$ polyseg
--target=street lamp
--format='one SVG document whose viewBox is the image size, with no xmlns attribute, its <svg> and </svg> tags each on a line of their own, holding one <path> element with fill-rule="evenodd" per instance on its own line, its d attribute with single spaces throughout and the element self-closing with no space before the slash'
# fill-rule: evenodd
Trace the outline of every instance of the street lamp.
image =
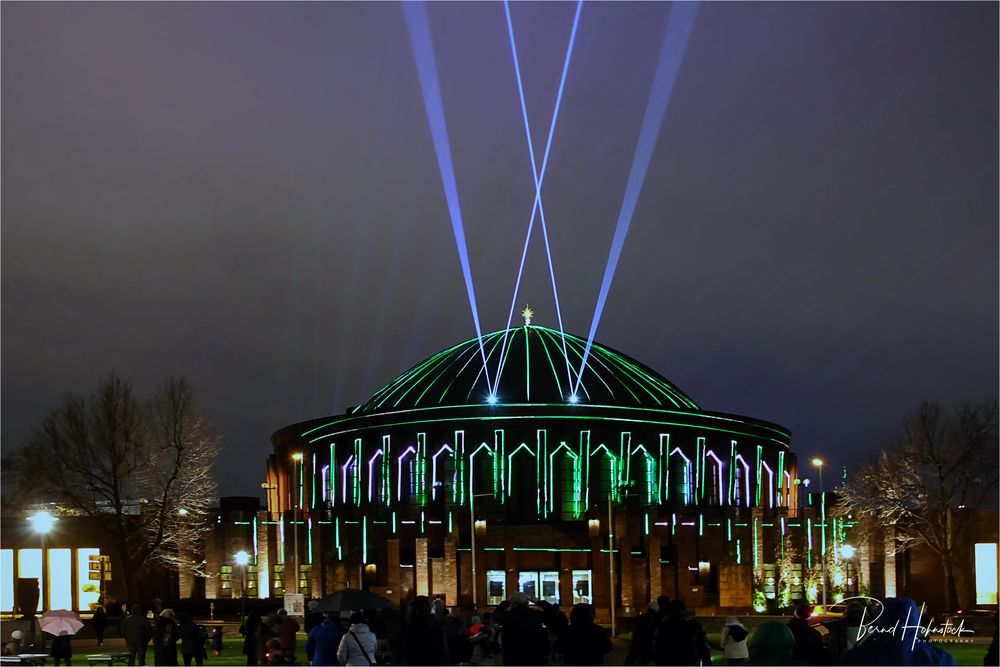
<svg viewBox="0 0 1000 667">
<path fill-rule="evenodd" d="M 613 510 L 614 490 L 609 490 L 608 495 L 608 515 L 609 519 L 608 538 L 609 576 L 610 582 L 610 608 L 611 636 L 613 637 L 616 632 L 616 599 L 615 582 L 614 551 L 614 525 Z M 619 485 L 617 488 L 618 494 L 623 494 L 627 496 L 628 490 L 632 483 Z"/>
<path fill-rule="evenodd" d="M 825 463 L 821 458 L 812 458 L 811 464 L 819 469 L 821 512 L 821 566 L 822 588 L 822 599 L 823 613 L 827 614 L 827 586 L 826 563 L 826 552 L 825 529 L 826 525 L 825 508 L 825 496 L 823 480 L 823 467 Z"/>
<path fill-rule="evenodd" d="M 40 538 L 42 561 L 41 565 L 42 569 L 42 589 L 49 590 L 46 545 L 46 537 L 59 519 L 47 511 L 42 510 L 29 517 L 28 521 L 32 523 L 33 530 L 39 534 Z M 47 607 L 47 597 L 42 590 L 40 592 L 42 610 Z"/>
<path fill-rule="evenodd" d="M 241 623 L 245 622 L 245 614 L 246 600 L 248 589 L 247 583 L 248 565 L 250 559 L 249 554 L 245 551 L 241 550 L 234 555 L 235 563 L 242 568 L 242 583 L 241 606 Z"/>
<path fill-rule="evenodd" d="M 293 572 L 294 582 L 294 591 L 300 594 L 299 587 L 300 580 L 299 567 L 298 528 L 297 523 L 300 497 L 301 493 L 301 486 L 299 483 L 299 473 L 303 459 L 303 455 L 300 451 L 290 455 L 293 462 L 293 482 L 292 487 L 293 491 L 292 506 L 293 504 L 292 526 L 293 532 L 294 568 Z M 287 590 L 287 580 L 285 584 Z"/>
</svg>

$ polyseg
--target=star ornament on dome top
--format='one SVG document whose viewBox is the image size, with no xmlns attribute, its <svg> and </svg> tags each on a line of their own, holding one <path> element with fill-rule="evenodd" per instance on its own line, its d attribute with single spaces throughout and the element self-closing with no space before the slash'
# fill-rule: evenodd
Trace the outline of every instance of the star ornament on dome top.
<svg viewBox="0 0 1000 667">
<path fill-rule="evenodd" d="M 521 314 L 524 320 L 524 326 L 531 326 L 532 318 L 534 314 L 532 310 L 529 305 L 525 305 L 527 306 L 522 310 Z"/>
</svg>

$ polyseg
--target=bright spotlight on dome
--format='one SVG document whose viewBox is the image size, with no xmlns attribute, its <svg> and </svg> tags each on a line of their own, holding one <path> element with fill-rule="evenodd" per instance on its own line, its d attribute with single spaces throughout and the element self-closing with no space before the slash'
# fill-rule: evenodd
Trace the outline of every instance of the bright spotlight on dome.
<svg viewBox="0 0 1000 667">
<path fill-rule="evenodd" d="M 579 402 L 579 398 L 577 394 L 575 393 L 570 395 L 568 399 L 570 403 L 575 404 Z"/>
<path fill-rule="evenodd" d="M 490 393 L 487 397 L 487 402 L 492 405 L 497 403 L 498 401 L 497 395 L 494 393 Z"/>
</svg>

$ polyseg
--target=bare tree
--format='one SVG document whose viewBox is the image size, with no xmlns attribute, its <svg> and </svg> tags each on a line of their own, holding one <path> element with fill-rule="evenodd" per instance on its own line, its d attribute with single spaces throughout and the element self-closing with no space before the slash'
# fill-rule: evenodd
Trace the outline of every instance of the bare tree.
<svg viewBox="0 0 1000 667">
<path fill-rule="evenodd" d="M 965 404 L 947 412 L 937 405 L 925 402 L 908 418 L 900 432 L 873 460 L 865 464 L 843 489 L 836 513 L 851 514 L 861 521 L 861 529 L 870 535 L 886 530 L 893 536 L 897 551 L 923 544 L 936 554 L 942 563 L 947 608 L 954 608 L 958 601 L 955 573 L 958 540 L 965 534 L 974 511 L 996 495 L 998 480 L 998 452 L 997 403 Z"/>
<path fill-rule="evenodd" d="M 170 379 L 149 400 L 138 399 L 129 383 L 113 375 L 99 383 L 95 392 L 86 396 L 68 395 L 59 406 L 47 413 L 31 439 L 6 462 L 5 469 L 17 483 L 20 500 L 58 502 L 71 512 L 88 517 L 114 539 L 129 599 L 136 599 L 140 593 L 140 581 L 143 565 L 154 562 L 194 571 L 195 565 L 187 554 L 198 551 L 203 533 L 210 528 L 209 509 L 215 498 L 216 486 L 212 469 L 220 449 L 220 438 L 213 433 L 186 379 Z"/>
</svg>

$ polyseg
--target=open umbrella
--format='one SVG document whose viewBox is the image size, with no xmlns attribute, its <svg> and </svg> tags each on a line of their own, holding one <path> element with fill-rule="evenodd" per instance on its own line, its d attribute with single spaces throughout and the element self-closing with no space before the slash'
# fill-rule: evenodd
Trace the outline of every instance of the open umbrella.
<svg viewBox="0 0 1000 667">
<path fill-rule="evenodd" d="M 388 600 L 365 590 L 353 589 L 348 588 L 324 597 L 320 602 L 317 610 L 321 612 L 338 612 L 352 610 L 362 610 L 388 608 L 393 608 L 392 603 Z"/>
<path fill-rule="evenodd" d="M 75 635 L 84 625 L 83 621 L 77 613 L 67 610 L 51 610 L 42 614 L 39 618 L 38 622 L 42 631 L 55 636 L 68 636 Z"/>
</svg>

